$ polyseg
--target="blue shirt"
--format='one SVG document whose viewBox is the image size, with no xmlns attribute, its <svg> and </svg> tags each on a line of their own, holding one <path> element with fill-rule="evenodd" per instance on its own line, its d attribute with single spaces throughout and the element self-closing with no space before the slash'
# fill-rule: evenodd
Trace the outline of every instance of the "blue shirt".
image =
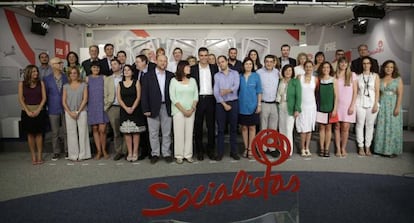
<svg viewBox="0 0 414 223">
<path fill-rule="evenodd" d="M 248 79 L 246 80 L 243 74 L 241 74 L 240 79 L 239 101 L 239 113 L 245 115 L 250 115 L 254 113 L 257 107 L 258 102 L 257 99 L 257 95 L 262 93 L 261 81 L 259 76 L 256 72 L 252 72 Z"/>
<path fill-rule="evenodd" d="M 226 76 L 222 71 L 217 72 L 214 76 L 214 86 L 213 90 L 217 103 L 219 103 L 228 101 L 232 101 L 238 99 L 238 92 L 240 79 L 237 71 L 230 69 L 229 68 L 229 72 Z M 223 89 L 230 89 L 233 91 L 232 92 L 223 96 L 221 96 L 220 91 Z"/>
</svg>

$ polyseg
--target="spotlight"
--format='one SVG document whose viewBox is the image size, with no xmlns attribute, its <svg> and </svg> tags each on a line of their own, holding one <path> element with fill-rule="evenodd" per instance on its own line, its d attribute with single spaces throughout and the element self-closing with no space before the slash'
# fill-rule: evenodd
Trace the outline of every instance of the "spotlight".
<svg viewBox="0 0 414 223">
<path fill-rule="evenodd" d="M 149 3 L 148 5 L 147 3 L 148 13 L 149 14 L 174 14 L 179 15 L 180 13 L 180 4 L 162 3 Z"/>
<path fill-rule="evenodd" d="M 287 6 L 286 4 L 272 4 L 274 5 L 268 4 L 254 4 L 254 14 L 261 13 L 278 13 L 282 14 L 284 13 Z"/>
<path fill-rule="evenodd" d="M 35 15 L 40 18 L 64 18 L 69 19 L 70 17 L 71 9 L 69 5 L 57 5 L 53 6 L 46 4 L 44 5 L 36 5 L 35 10 Z"/>
<path fill-rule="evenodd" d="M 367 19 L 363 19 L 359 18 L 354 20 L 353 29 L 353 33 L 356 34 L 365 34 L 367 31 L 368 21 Z"/>
<path fill-rule="evenodd" d="M 31 32 L 35 34 L 41 35 L 45 36 L 48 30 L 49 26 L 48 22 L 44 22 L 40 23 L 39 22 L 35 22 L 32 20 L 31 28 Z"/>
<path fill-rule="evenodd" d="M 359 6 L 355 6 L 353 9 L 354 18 L 373 18 L 382 19 L 384 16 L 385 18 L 385 9 L 382 7 L 375 6 L 361 5 L 357 5 Z"/>
</svg>

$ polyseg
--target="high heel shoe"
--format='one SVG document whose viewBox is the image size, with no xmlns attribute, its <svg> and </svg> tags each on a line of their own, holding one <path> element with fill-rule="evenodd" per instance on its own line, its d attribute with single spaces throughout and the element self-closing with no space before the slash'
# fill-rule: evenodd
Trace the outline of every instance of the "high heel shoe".
<svg viewBox="0 0 414 223">
<path fill-rule="evenodd" d="M 306 149 L 305 152 L 307 157 L 311 157 L 312 155 L 309 149 Z"/>
<path fill-rule="evenodd" d="M 307 156 L 307 152 L 304 148 L 302 151 L 301 149 L 301 155 L 302 157 L 306 157 Z"/>
<path fill-rule="evenodd" d="M 243 154 L 243 157 L 250 159 L 254 158 L 253 157 L 253 155 L 251 151 L 252 150 L 250 150 L 247 148 L 246 148 Z"/>
</svg>

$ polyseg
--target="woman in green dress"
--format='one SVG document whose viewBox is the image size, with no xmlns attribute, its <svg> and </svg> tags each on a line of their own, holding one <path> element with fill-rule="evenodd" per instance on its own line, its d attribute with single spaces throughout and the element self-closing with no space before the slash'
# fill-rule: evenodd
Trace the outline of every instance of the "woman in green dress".
<svg viewBox="0 0 414 223">
<path fill-rule="evenodd" d="M 380 78 L 380 110 L 377 119 L 377 123 L 374 144 L 374 152 L 380 154 L 393 158 L 402 153 L 403 143 L 403 127 L 401 110 L 401 106 L 403 94 L 403 83 L 399 73 L 395 62 L 391 60 L 386 60 L 381 67 Z"/>
</svg>

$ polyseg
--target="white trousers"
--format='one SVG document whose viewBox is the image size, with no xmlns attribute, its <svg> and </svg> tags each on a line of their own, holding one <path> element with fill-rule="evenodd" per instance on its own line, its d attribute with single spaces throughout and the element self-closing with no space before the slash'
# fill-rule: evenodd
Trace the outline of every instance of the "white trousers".
<svg viewBox="0 0 414 223">
<path fill-rule="evenodd" d="M 293 133 L 294 123 L 295 121 L 294 116 L 290 116 L 288 113 L 287 108 L 287 104 L 285 103 L 280 103 L 279 106 L 279 132 L 287 137 L 289 141 L 291 148 L 290 155 L 292 155 L 293 151 L 294 144 L 293 141 Z M 286 147 L 285 150 L 287 149 Z"/>
<path fill-rule="evenodd" d="M 87 111 L 83 111 L 79 113 L 77 121 L 70 117 L 65 111 L 66 129 L 67 133 L 68 149 L 68 158 L 71 160 L 80 160 L 87 159 L 91 158 L 91 153 L 89 135 L 87 120 Z"/>
<path fill-rule="evenodd" d="M 364 143 L 366 147 L 370 147 L 373 137 L 374 130 L 374 126 L 378 112 L 378 110 L 376 113 L 372 113 L 372 108 L 363 108 L 360 106 L 356 106 L 356 126 L 355 128 L 356 132 L 356 136 L 358 147 L 364 147 Z M 364 126 L 365 128 L 365 142 L 364 139 Z"/>
<path fill-rule="evenodd" d="M 177 112 L 173 117 L 174 140 L 174 157 L 177 158 L 192 158 L 193 154 L 193 133 L 195 113 L 194 113 L 189 117 L 185 117 L 181 112 Z"/>
</svg>

